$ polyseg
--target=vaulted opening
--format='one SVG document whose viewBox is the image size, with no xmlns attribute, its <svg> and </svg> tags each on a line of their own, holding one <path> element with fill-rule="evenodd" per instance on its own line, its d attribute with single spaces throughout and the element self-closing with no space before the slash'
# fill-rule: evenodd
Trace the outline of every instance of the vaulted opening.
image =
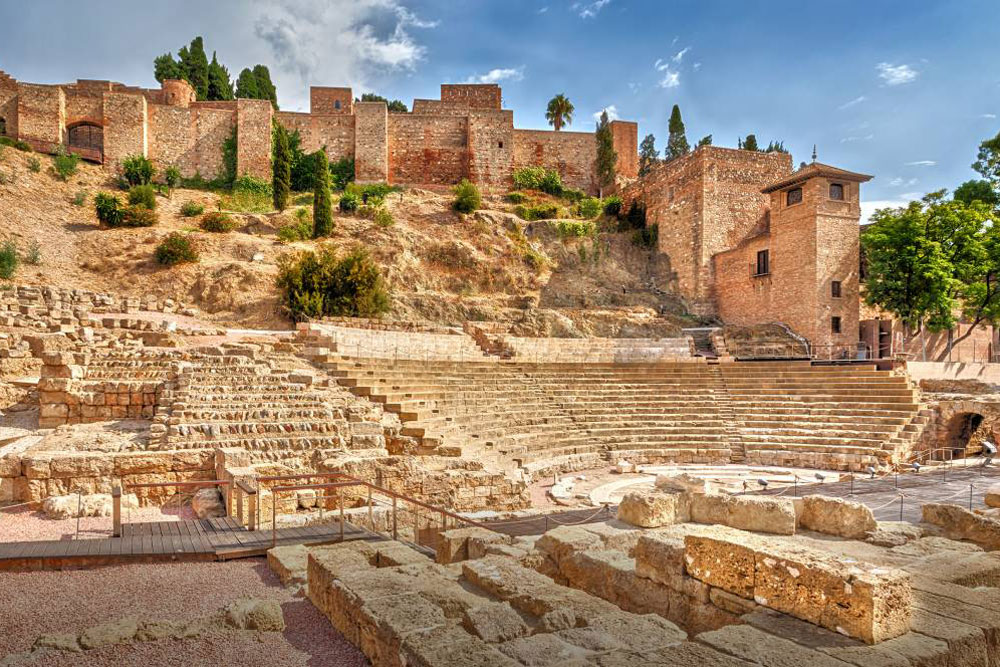
<svg viewBox="0 0 1000 667">
<path fill-rule="evenodd" d="M 80 154 L 85 159 L 99 161 L 103 161 L 103 127 L 89 123 L 82 123 L 69 128 L 67 142 L 69 151 Z"/>
<path fill-rule="evenodd" d="M 942 445 L 951 452 L 951 458 L 961 458 L 978 454 L 982 449 L 982 441 L 988 434 L 983 425 L 984 419 L 983 415 L 976 413 L 960 413 L 951 418 L 947 426 L 945 443 Z M 943 451 L 944 458 L 948 458 L 948 451 Z"/>
</svg>

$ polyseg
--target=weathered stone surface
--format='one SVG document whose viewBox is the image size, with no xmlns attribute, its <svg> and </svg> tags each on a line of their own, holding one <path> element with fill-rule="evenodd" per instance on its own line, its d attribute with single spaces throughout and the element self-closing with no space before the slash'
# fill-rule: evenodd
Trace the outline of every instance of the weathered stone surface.
<svg viewBox="0 0 1000 667">
<path fill-rule="evenodd" d="M 267 555 L 268 566 L 285 586 L 305 584 L 307 580 L 306 572 L 308 563 L 308 548 L 303 545 L 289 545 L 276 547 L 268 550 Z"/>
<path fill-rule="evenodd" d="M 585 659 L 593 655 L 593 651 L 571 644 L 555 634 L 540 634 L 529 637 L 519 638 L 499 645 L 498 649 L 521 664 L 531 667 L 539 667 L 567 662 L 577 659 Z"/>
<path fill-rule="evenodd" d="M 801 499 L 801 509 L 798 516 L 798 524 L 802 529 L 853 539 L 864 539 L 867 534 L 877 529 L 877 525 L 872 510 L 862 503 L 818 495 L 810 495 Z"/>
<path fill-rule="evenodd" d="M 984 499 L 986 506 L 993 508 L 1000 508 L 1000 483 L 996 483 L 987 488 Z"/>
<path fill-rule="evenodd" d="M 85 649 L 94 649 L 104 646 L 132 641 L 138 630 L 138 620 L 134 618 L 124 618 L 117 621 L 101 624 L 87 629 L 80 635 L 79 642 L 80 646 Z"/>
<path fill-rule="evenodd" d="M 521 617 L 509 604 L 510 603 L 488 603 L 480 606 L 465 610 L 462 620 L 463 627 L 472 634 L 489 643 L 498 643 L 526 636 L 531 631 Z"/>
<path fill-rule="evenodd" d="M 457 625 L 445 624 L 426 629 L 419 629 L 406 635 L 399 652 L 408 667 L 433 667 L 444 665 L 459 667 L 518 667 L 519 663 L 501 652 L 496 648 L 469 634 Z M 398 664 L 395 662 L 388 662 L 384 664 Z"/>
<path fill-rule="evenodd" d="M 871 531 L 864 540 L 871 544 L 883 547 L 895 547 L 902 546 L 910 542 L 921 538 L 922 534 L 920 527 L 906 521 L 877 521 L 875 530 Z"/>
<path fill-rule="evenodd" d="M 922 506 L 924 521 L 939 527 L 945 536 L 957 540 L 968 540 L 980 546 L 989 551 L 1000 550 L 1000 520 L 978 515 L 958 505 L 948 504 L 929 503 Z"/>
<path fill-rule="evenodd" d="M 81 649 L 77 635 L 73 634 L 44 634 L 39 636 L 35 642 L 34 646 L 38 648 L 47 648 L 62 651 L 77 652 L 81 651 Z"/>
<path fill-rule="evenodd" d="M 644 492 L 630 492 L 624 496 L 618 507 L 617 514 L 618 519 L 629 524 L 645 528 L 654 528 L 684 522 L 689 520 L 688 495 L 679 493 Z"/>
<path fill-rule="evenodd" d="M 698 640 L 721 652 L 770 667 L 843 667 L 843 663 L 833 658 L 785 639 L 769 634 L 749 625 L 735 625 L 699 635 Z"/>
<path fill-rule="evenodd" d="M 763 496 L 736 496 L 725 494 L 696 494 L 691 497 L 691 520 L 698 523 L 722 525 L 749 531 L 788 535 L 794 534 L 796 529 L 796 516 L 792 499 Z"/>
<path fill-rule="evenodd" d="M 436 561 L 441 564 L 455 563 L 472 558 L 482 558 L 486 553 L 486 546 L 494 544 L 510 544 L 513 539 L 509 536 L 482 528 L 476 527 L 463 528 L 449 530 L 441 533 L 437 542 Z"/>
<path fill-rule="evenodd" d="M 707 484 L 705 479 L 694 477 L 686 473 L 682 473 L 678 475 L 657 475 L 654 486 L 657 490 L 669 493 L 676 493 L 685 492 L 691 494 L 707 492 Z"/>
<path fill-rule="evenodd" d="M 199 489 L 194 495 L 191 502 L 191 507 L 199 519 L 223 517 L 227 515 L 226 505 L 223 497 L 217 487 L 209 487 L 207 488 Z"/>
<path fill-rule="evenodd" d="M 100 494 L 84 494 L 80 496 L 73 494 L 58 496 L 52 496 L 44 500 L 42 508 L 48 518 L 53 519 L 59 519 L 74 518 L 78 516 L 87 517 L 111 517 L 113 508 L 113 500 L 110 494 L 98 493 Z M 138 500 L 134 494 L 124 494 L 121 499 L 123 508 L 138 508 Z"/>
<path fill-rule="evenodd" d="M 283 631 L 285 627 L 284 617 L 280 604 L 274 600 L 244 599 L 233 603 L 226 608 L 226 620 L 233 627 L 239 629 L 263 631 Z"/>
</svg>

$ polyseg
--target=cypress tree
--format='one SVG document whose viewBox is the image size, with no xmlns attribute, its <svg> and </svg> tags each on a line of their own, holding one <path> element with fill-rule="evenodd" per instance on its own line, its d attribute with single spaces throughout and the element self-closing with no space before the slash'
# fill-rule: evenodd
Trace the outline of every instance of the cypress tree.
<svg viewBox="0 0 1000 667">
<path fill-rule="evenodd" d="M 258 99 L 266 99 L 270 100 L 274 108 L 278 109 L 276 89 L 271 80 L 269 69 L 264 65 L 258 64 L 253 68 L 252 72 L 257 84 L 258 95 Z"/>
<path fill-rule="evenodd" d="M 197 99 L 202 100 L 208 99 L 209 63 L 204 49 L 202 36 L 198 36 L 192 40 L 190 47 L 179 50 L 180 64 L 184 71 L 185 77 L 195 90 Z"/>
<path fill-rule="evenodd" d="M 649 173 L 658 160 L 658 152 L 655 147 L 655 138 L 653 134 L 649 134 L 644 138 L 639 147 L 639 176 L 643 176 Z"/>
<path fill-rule="evenodd" d="M 283 211 L 287 206 L 291 181 L 291 154 L 287 130 L 279 122 L 275 121 L 273 130 L 274 150 L 272 162 L 273 182 L 272 181 L 273 203 L 276 210 Z"/>
<path fill-rule="evenodd" d="M 314 183 L 313 238 L 318 238 L 329 235 L 332 230 L 332 206 L 331 199 L 329 165 L 325 150 L 322 148 L 313 155 L 314 163 Z"/>
<path fill-rule="evenodd" d="M 236 97 L 242 99 L 260 99 L 261 97 L 257 82 L 257 78 L 249 68 L 244 68 L 239 75 L 236 86 Z"/>
<path fill-rule="evenodd" d="M 213 58 L 208 68 L 208 100 L 233 100 L 233 89 L 229 73 L 226 67 L 220 64 L 217 59 L 215 51 L 213 54 Z"/>
<path fill-rule="evenodd" d="M 615 171 L 617 160 L 617 154 L 614 149 L 612 135 L 608 115 L 606 111 L 601 116 L 596 131 L 596 157 L 595 164 L 600 192 L 602 198 L 604 188 L 613 185 L 615 178 Z"/>
<path fill-rule="evenodd" d="M 669 133 L 668 144 L 665 153 L 665 160 L 668 161 L 675 159 L 689 152 L 690 147 L 686 138 L 685 127 L 681 117 L 679 106 L 675 104 L 672 109 L 668 124 Z"/>
<path fill-rule="evenodd" d="M 756 139 L 755 134 L 748 134 L 745 140 L 742 141 L 740 146 L 743 150 L 754 151 L 759 151 L 759 147 Z"/>
<path fill-rule="evenodd" d="M 154 77 L 160 83 L 167 79 L 184 79 L 184 72 L 182 66 L 176 61 L 171 53 L 166 53 L 154 59 Z"/>
</svg>

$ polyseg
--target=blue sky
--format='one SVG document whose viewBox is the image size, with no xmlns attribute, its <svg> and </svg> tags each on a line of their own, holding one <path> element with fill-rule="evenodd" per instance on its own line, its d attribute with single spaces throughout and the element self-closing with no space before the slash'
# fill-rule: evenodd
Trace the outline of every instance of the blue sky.
<svg viewBox="0 0 1000 667">
<path fill-rule="evenodd" d="M 592 131 L 594 114 L 607 107 L 619 118 L 639 121 L 641 137 L 652 132 L 662 149 L 671 104 L 680 104 L 691 143 L 710 133 L 717 145 L 734 146 L 738 138 L 754 131 L 761 142 L 781 139 L 797 161 L 806 160 L 816 143 L 821 161 L 876 175 L 863 191 L 866 208 L 898 202 L 974 177 L 970 167 L 979 141 L 1000 131 L 1000 2 L 989 0 L 934 2 L 927 0 L 822 3 L 751 0 L 712 1 L 546 0 L 273 0 L 269 2 L 212 1 L 157 3 L 111 0 L 92 3 L 0 0 L 0 25 L 5 26 L 0 68 L 25 81 L 60 82 L 81 78 L 106 78 L 153 87 L 151 60 L 201 34 L 234 76 L 245 66 L 261 62 L 271 66 L 283 109 L 307 109 L 309 85 L 352 85 L 357 93 L 370 90 L 410 103 L 414 97 L 436 97 L 440 82 L 497 81 L 503 88 L 505 105 L 514 110 L 517 127 L 545 128 L 544 106 L 553 93 L 564 92 L 577 107 L 571 130 Z"/>
</svg>

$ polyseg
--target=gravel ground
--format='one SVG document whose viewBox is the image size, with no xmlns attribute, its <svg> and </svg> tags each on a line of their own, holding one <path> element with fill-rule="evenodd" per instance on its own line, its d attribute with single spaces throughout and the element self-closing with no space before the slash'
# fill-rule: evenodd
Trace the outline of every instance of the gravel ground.
<svg viewBox="0 0 1000 667">
<path fill-rule="evenodd" d="M 48 519 L 43 512 L 21 508 L 0 512 L 0 542 L 77 539 L 77 519 Z M 128 510 L 123 508 L 123 522 L 165 521 L 176 521 L 196 518 L 189 506 L 169 508 L 149 507 Z M 107 538 L 111 536 L 112 524 L 112 517 L 81 517 L 79 521 L 79 539 Z"/>
<path fill-rule="evenodd" d="M 287 627 L 283 633 L 243 633 L 228 635 L 210 635 L 194 640 L 172 640 L 112 646 L 76 654 L 64 653 L 50 655 L 32 664 L 49 666 L 104 665 L 147 667 L 174 665 L 197 665 L 340 666 L 367 665 L 364 656 L 333 629 L 330 623 L 305 598 L 296 598 L 277 581 L 262 559 L 247 559 L 221 563 L 144 564 L 59 572 L 0 573 L 0 656 L 30 649 L 38 634 L 78 632 L 93 625 L 131 616 L 147 619 L 183 620 L 207 615 L 243 596 L 277 600 L 282 606 Z"/>
</svg>

